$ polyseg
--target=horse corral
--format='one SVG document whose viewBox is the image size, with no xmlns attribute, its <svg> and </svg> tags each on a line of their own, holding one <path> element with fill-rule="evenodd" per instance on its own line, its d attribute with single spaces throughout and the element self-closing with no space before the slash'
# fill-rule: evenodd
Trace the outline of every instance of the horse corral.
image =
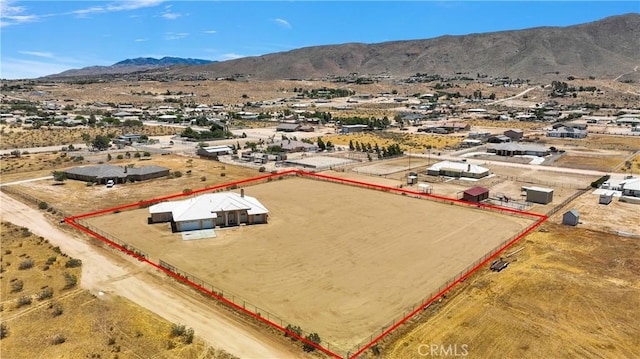
<svg viewBox="0 0 640 359">
<path fill-rule="evenodd" d="M 260 308 L 264 316 L 273 315 L 308 332 L 316 332 L 331 349 L 343 355 L 394 319 L 418 307 L 452 278 L 463 274 L 476 262 L 534 224 L 535 218 L 444 202 L 415 198 L 420 196 L 392 194 L 380 187 L 376 190 L 303 178 L 289 178 L 248 186 L 245 191 L 258 198 L 270 209 L 269 224 L 257 226 L 244 226 L 216 231 L 216 238 L 184 242 L 179 234 L 171 232 L 170 225 L 147 225 L 148 209 L 141 208 L 87 218 L 87 224 L 97 227 L 147 253 L 149 260 L 156 263 L 163 260 L 224 290 L 226 297 L 241 297 L 253 308 Z"/>
</svg>

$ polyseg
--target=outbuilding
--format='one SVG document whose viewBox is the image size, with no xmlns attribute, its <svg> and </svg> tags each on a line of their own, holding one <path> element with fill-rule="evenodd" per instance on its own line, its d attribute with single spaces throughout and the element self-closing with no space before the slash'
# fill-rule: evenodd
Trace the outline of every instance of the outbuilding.
<svg viewBox="0 0 640 359">
<path fill-rule="evenodd" d="M 469 202 L 476 202 L 478 203 L 489 198 L 489 189 L 480 186 L 476 186 L 471 188 L 464 191 L 462 200 Z"/>
<path fill-rule="evenodd" d="M 579 213 L 577 210 L 573 209 L 564 213 L 562 223 L 567 225 L 576 226 L 578 225 L 579 221 Z"/>
<path fill-rule="evenodd" d="M 554 190 L 549 188 L 535 187 L 524 187 L 522 188 L 526 193 L 526 201 L 529 202 L 541 204 L 547 204 L 553 201 L 553 196 Z"/>
</svg>

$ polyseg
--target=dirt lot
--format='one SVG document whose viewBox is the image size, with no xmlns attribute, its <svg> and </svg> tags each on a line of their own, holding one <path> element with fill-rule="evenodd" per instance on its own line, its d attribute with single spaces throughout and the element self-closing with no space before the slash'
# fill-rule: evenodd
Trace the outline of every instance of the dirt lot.
<svg viewBox="0 0 640 359">
<path fill-rule="evenodd" d="M 624 163 L 627 158 L 632 154 L 628 151 L 594 149 L 592 148 L 568 148 L 566 154 L 555 161 L 552 165 L 561 167 L 574 168 L 607 172 L 612 171 Z"/>
<path fill-rule="evenodd" d="M 541 230 L 524 238 L 519 246 L 524 246 L 524 250 L 515 255 L 507 269 L 497 274 L 484 268 L 463 283 L 456 295 L 449 296 L 442 305 L 437 305 L 422 313 L 419 321 L 403 328 L 380 346 L 384 359 L 429 357 L 431 346 L 456 348 L 459 354 L 466 348 L 467 358 L 488 358 L 493 357 L 516 358 L 566 357 L 595 358 L 636 358 L 640 344 L 640 321 L 636 320 L 640 302 L 640 241 L 593 231 L 547 223 Z"/>
<path fill-rule="evenodd" d="M 410 198 L 377 191 L 311 180 L 294 178 L 248 187 L 246 193 L 257 197 L 270 211 L 270 224 L 217 230 L 217 238 L 184 242 L 180 235 L 171 233 L 168 224 L 147 225 L 148 209 L 122 212 L 88 219 L 89 223 L 149 253 L 151 260 L 162 259 L 248 300 L 254 305 L 272 312 L 306 330 L 318 332 L 322 339 L 343 348 L 349 348 L 408 308 L 422 300 L 435 289 L 494 247 L 531 224 L 533 220 Z M 464 224 L 455 224 L 455 218 L 465 218 Z"/>
<path fill-rule="evenodd" d="M 599 204 L 599 196 L 590 191 L 581 196 L 571 203 L 569 209 L 576 209 L 580 215 L 580 227 L 598 231 L 616 233 L 619 231 L 634 234 L 640 236 L 640 205 L 631 203 L 619 202 L 618 198 L 614 197 L 613 201 L 608 205 Z M 562 223 L 562 212 L 549 219 L 556 223 Z"/>
<path fill-rule="evenodd" d="M 192 190 L 230 182 L 237 180 L 256 176 L 260 174 L 256 169 L 221 164 L 220 162 L 176 155 L 159 156 L 155 155 L 152 159 L 142 161 L 135 159 L 109 162 L 118 165 L 134 164 L 136 166 L 152 165 L 165 166 L 173 173 L 177 171 L 181 173 L 181 177 L 162 178 L 148 181 L 120 184 L 108 189 L 103 185 L 87 186 L 85 182 L 72 180 L 67 180 L 61 185 L 56 185 L 52 179 L 16 185 L 18 189 L 30 194 L 56 208 L 64 210 L 72 215 L 125 204 L 182 192 L 186 189 Z M 33 177 L 50 175 L 49 171 L 35 173 Z M 21 179 L 16 176 L 11 180 Z M 28 174 L 21 174 L 28 178 Z"/>
<path fill-rule="evenodd" d="M 128 357 L 187 358 L 233 358 L 233 356 L 210 347 L 196 337 L 191 344 L 185 344 L 182 337 L 171 337 L 172 324 L 120 297 L 92 295 L 88 290 L 72 287 L 66 289 L 65 273 L 79 278 L 81 267 L 67 268 L 68 257 L 44 238 L 32 234 L 27 230 L 4 221 L 0 227 L 2 234 L 2 323 L 7 329 L 7 336 L 0 341 L 0 351 L 5 358 L 66 357 L 83 358 L 109 358 L 119 356 Z M 29 298 L 32 302 L 18 307 L 17 303 L 20 298 Z M 29 260 L 33 260 L 33 267 L 20 269 L 20 265 Z M 20 290 L 15 290 L 18 282 L 24 284 Z"/>
</svg>

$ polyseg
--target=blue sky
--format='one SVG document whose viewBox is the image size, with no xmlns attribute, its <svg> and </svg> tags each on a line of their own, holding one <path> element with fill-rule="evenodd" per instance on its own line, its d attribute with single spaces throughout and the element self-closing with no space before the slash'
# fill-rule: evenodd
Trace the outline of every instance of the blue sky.
<svg viewBox="0 0 640 359">
<path fill-rule="evenodd" d="M 308 46 L 336 44 L 351 42 L 374 43 L 387 41 L 431 38 L 446 35 L 458 35 L 543 26 L 564 26 L 593 21 L 609 16 L 640 12 L 640 1 L 532 1 L 526 2 L 504 1 L 406 1 L 185 1 L 142 0 L 128 1 L 26 1 L 0 0 L 0 79 L 33 78 L 71 69 L 97 65 L 109 65 L 128 58 L 174 56 L 224 61 L 236 58 L 285 51 Z"/>
</svg>

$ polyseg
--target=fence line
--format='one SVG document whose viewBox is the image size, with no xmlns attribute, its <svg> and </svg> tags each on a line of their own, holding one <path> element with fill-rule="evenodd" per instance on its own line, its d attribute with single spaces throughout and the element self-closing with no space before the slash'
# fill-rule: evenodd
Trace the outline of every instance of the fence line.
<svg viewBox="0 0 640 359">
<path fill-rule="evenodd" d="M 578 191 L 567 198 L 562 202 L 547 212 L 547 216 L 551 216 L 556 213 L 578 197 L 592 189 L 588 187 L 587 188 L 583 188 Z"/>
<path fill-rule="evenodd" d="M 584 188 L 584 184 L 575 184 L 559 182 L 550 181 L 546 181 L 533 178 L 524 178 L 516 176 L 509 176 L 497 175 L 496 177 L 511 181 L 518 182 L 543 185 L 564 188 L 580 189 Z"/>
<path fill-rule="evenodd" d="M 46 203 L 46 201 L 41 200 L 33 196 L 14 187 L 10 186 L 0 186 L 0 190 L 7 193 L 12 194 L 34 204 L 38 205 L 41 203 Z M 45 210 L 53 214 L 59 215 L 64 218 L 69 217 L 69 214 L 63 211 L 48 205 Z"/>
<path fill-rule="evenodd" d="M 117 237 L 113 235 L 103 231 L 89 224 L 83 219 L 78 219 L 74 221 L 79 224 L 83 227 L 99 236 L 112 242 L 124 249 L 129 251 L 145 259 L 149 258 L 147 253 L 121 240 Z"/>
<path fill-rule="evenodd" d="M 400 316 L 397 316 L 379 329 L 372 333 L 358 344 L 351 348 L 347 353 L 347 358 L 356 358 L 361 355 L 360 351 L 371 345 L 374 340 L 380 339 L 384 336 L 386 331 L 404 321 L 411 318 L 407 317 L 413 313 L 412 318 L 417 314 L 416 310 L 420 309 L 425 310 L 429 308 L 435 301 L 436 297 L 443 295 L 456 283 L 461 281 L 471 274 L 471 271 L 479 266 L 493 256 L 499 251 L 505 248 L 510 242 L 514 241 L 531 230 L 525 229 L 496 246 L 464 269 L 456 274 L 417 303 L 405 308 Z M 359 353 L 356 357 L 353 353 Z"/>
<path fill-rule="evenodd" d="M 229 291 L 216 286 L 171 264 L 165 260 L 159 259 L 158 265 L 167 270 L 190 282 L 195 284 L 219 297 L 224 299 L 262 318 L 283 328 L 288 329 L 295 326 L 294 324 L 282 319 L 282 317 L 257 306 L 253 304 L 241 296 Z M 334 353 L 346 351 L 326 341 L 322 341 L 322 346 L 326 349 Z M 307 337 L 311 332 L 301 329 L 300 337 Z"/>
</svg>

